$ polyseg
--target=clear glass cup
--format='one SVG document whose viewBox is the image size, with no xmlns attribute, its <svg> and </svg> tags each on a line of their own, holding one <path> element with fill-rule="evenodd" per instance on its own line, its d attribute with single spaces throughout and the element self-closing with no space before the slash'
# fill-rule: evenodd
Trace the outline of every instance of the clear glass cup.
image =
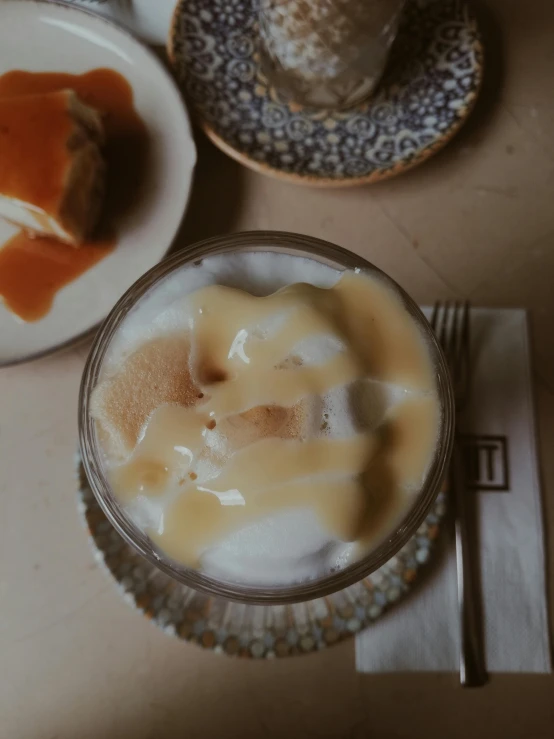
<svg viewBox="0 0 554 739">
<path fill-rule="evenodd" d="M 133 285 L 114 307 L 97 334 L 86 364 L 81 385 L 79 403 L 79 435 L 82 460 L 88 480 L 100 506 L 113 526 L 126 541 L 160 570 L 186 585 L 216 596 L 247 603 L 268 605 L 299 602 L 320 597 L 353 584 L 377 569 L 398 552 L 415 533 L 431 508 L 444 478 L 452 447 L 454 418 L 453 395 L 446 362 L 429 324 L 414 301 L 389 277 L 361 257 L 330 243 L 309 237 L 282 232 L 260 232 L 239 233 L 202 241 L 168 258 L 149 271 Z M 95 423 L 90 414 L 91 394 L 99 379 L 107 350 L 122 321 L 141 299 L 171 273 L 189 263 L 217 254 L 232 254 L 247 251 L 279 251 L 293 256 L 308 257 L 340 271 L 359 269 L 366 273 L 379 275 L 399 296 L 427 343 L 435 369 L 441 418 L 438 444 L 422 487 L 403 519 L 390 535 L 362 558 L 345 568 L 314 580 L 270 587 L 248 585 L 216 579 L 170 559 L 131 521 L 112 493 L 105 472 Z"/>
<path fill-rule="evenodd" d="M 400 15 L 405 0 L 260 0 L 259 14 L 260 54 L 262 71 L 281 96 L 300 105 L 316 108 L 339 109 L 353 106 L 361 102 L 373 92 L 383 74 L 390 47 L 397 33 Z"/>
</svg>

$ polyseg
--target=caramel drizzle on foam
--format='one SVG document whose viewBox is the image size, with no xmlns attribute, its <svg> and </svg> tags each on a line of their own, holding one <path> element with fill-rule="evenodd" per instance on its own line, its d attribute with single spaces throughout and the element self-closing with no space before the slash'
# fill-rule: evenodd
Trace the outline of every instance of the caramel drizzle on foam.
<svg viewBox="0 0 554 739">
<path fill-rule="evenodd" d="M 187 369 L 166 367 L 181 374 L 182 388 L 176 393 L 162 394 L 152 402 L 140 434 L 132 397 L 126 398 L 134 429 L 126 438 L 132 453 L 109 473 L 115 495 L 126 504 L 143 497 L 155 502 L 172 491 L 156 529 L 147 532 L 171 558 L 196 567 L 203 550 L 252 521 L 290 507 L 313 509 L 326 529 L 340 540 L 369 542 L 391 510 L 405 500 L 407 487 L 420 487 L 438 434 L 439 414 L 431 362 L 423 340 L 398 298 L 382 282 L 352 273 L 345 273 L 332 289 L 323 289 L 304 284 L 295 284 L 267 297 L 259 298 L 235 289 L 212 285 L 190 295 L 193 317 L 190 335 L 153 340 L 139 348 L 119 369 L 122 377 L 129 363 L 141 363 L 150 344 L 156 347 L 155 357 L 164 341 L 169 355 L 186 356 L 191 335 L 192 347 Z M 305 434 L 308 399 L 323 396 L 331 389 L 364 378 L 406 387 L 406 398 L 389 411 L 377 429 L 339 438 Z M 340 340 L 342 349 L 322 364 L 302 364 L 288 361 L 299 341 L 318 334 L 330 335 Z M 110 434 L 110 404 L 123 393 L 116 376 L 98 385 L 93 402 L 100 430 L 106 441 Z M 269 340 L 250 329 L 277 315 L 282 319 Z M 218 452 L 217 440 L 239 437 L 245 429 L 252 437 Z M 155 395 L 163 381 L 163 371 L 150 390 Z M 201 464 L 216 461 L 211 469 Z"/>
</svg>

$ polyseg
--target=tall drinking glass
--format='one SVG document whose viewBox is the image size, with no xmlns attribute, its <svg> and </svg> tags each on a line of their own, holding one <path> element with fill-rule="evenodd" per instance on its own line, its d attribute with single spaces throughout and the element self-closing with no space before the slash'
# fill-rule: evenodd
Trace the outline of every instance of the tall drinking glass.
<svg viewBox="0 0 554 739">
<path fill-rule="evenodd" d="M 395 37 L 404 0 L 260 0 L 259 19 L 262 70 L 272 85 L 286 98 L 301 105 L 317 108 L 338 109 L 352 106 L 362 101 L 372 93 L 382 76 L 390 47 Z"/>
<path fill-rule="evenodd" d="M 401 549 L 416 532 L 432 506 L 444 477 L 451 451 L 453 435 L 453 394 L 445 360 L 429 325 L 416 305 L 396 283 L 367 261 L 335 245 L 305 236 L 280 232 L 248 232 L 214 238 L 191 246 L 167 259 L 149 271 L 131 287 L 115 306 L 97 334 L 86 365 L 81 386 L 79 417 L 81 454 L 87 478 L 99 504 L 111 523 L 126 541 L 160 570 L 186 585 L 216 596 L 253 604 L 275 604 L 292 603 L 320 597 L 353 584 L 380 567 Z M 91 396 L 103 373 L 110 347 L 124 328 L 127 316 L 163 286 L 166 279 L 178 270 L 189 268 L 206 258 L 216 256 L 230 260 L 256 252 L 275 252 L 295 258 L 309 259 L 341 272 L 356 270 L 380 280 L 397 295 L 428 347 L 435 372 L 440 416 L 440 426 L 437 444 L 421 487 L 392 531 L 358 560 L 347 566 L 309 580 L 290 584 L 252 585 L 221 579 L 173 560 L 161 550 L 131 518 L 114 494 L 107 475 L 104 454 L 97 426 L 91 411 Z"/>
</svg>

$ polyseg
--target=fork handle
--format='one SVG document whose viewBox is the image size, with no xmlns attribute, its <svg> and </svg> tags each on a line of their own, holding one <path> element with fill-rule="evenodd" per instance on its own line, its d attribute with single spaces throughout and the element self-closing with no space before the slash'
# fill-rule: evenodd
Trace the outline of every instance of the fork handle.
<svg viewBox="0 0 554 739">
<path fill-rule="evenodd" d="M 461 632 L 460 665 L 460 683 L 465 687 L 476 687 L 484 685 L 489 679 L 486 670 L 483 645 L 480 594 L 480 585 L 476 560 L 479 553 L 475 522 L 475 500 L 468 500 L 468 492 L 465 488 L 461 473 L 461 446 L 459 439 L 455 439 L 449 482 L 455 505 L 455 532 L 458 598 Z"/>
</svg>

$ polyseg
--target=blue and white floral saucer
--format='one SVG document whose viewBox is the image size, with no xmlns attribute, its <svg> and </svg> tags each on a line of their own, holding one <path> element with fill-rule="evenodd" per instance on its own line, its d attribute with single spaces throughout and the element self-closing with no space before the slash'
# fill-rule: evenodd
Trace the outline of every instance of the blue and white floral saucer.
<svg viewBox="0 0 554 739">
<path fill-rule="evenodd" d="M 429 515 L 416 534 L 399 553 L 373 574 L 356 584 L 329 596 L 300 604 L 283 606 L 248 606 L 210 597 L 173 580 L 151 564 L 126 543 L 108 521 L 97 502 L 87 480 L 81 460 L 77 457 L 79 509 L 88 532 L 96 561 L 105 569 L 127 602 L 168 634 L 216 652 L 250 658 L 284 657 L 321 650 L 352 636 L 376 621 L 393 605 L 402 599 L 419 579 L 421 571 L 431 557 L 444 520 L 446 505 L 445 495 L 440 493 Z"/>
<path fill-rule="evenodd" d="M 369 183 L 395 175 L 422 162 L 446 144 L 459 129 L 475 103 L 482 82 L 483 66 L 483 48 L 477 22 L 468 0 L 408 0 L 398 38 L 394 45 L 389 66 L 375 95 L 367 102 L 349 110 L 336 112 L 313 111 L 283 102 L 265 80 L 258 66 L 256 8 L 257 0 L 179 0 L 174 14 L 168 42 L 169 57 L 198 121 L 212 141 L 225 152 L 247 166 L 260 172 L 299 183 L 324 186 L 345 186 Z"/>
</svg>

